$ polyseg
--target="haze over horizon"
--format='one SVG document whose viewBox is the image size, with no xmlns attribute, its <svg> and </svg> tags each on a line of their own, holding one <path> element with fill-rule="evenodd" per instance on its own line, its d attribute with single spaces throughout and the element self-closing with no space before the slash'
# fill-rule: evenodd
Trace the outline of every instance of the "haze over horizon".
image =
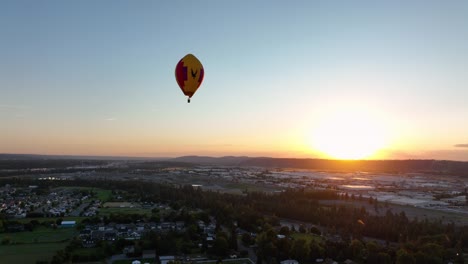
<svg viewBox="0 0 468 264">
<path fill-rule="evenodd" d="M 0 32 L 2 39 L 0 50 L 0 153 L 24 153 L 54 155 L 173 157 L 190 155 L 223 156 L 252 156 L 349 159 L 440 159 L 468 161 L 468 74 L 468 1 L 403 1 L 385 2 L 365 1 L 342 2 L 324 1 L 265 1 L 226 2 L 212 1 L 189 2 L 179 1 L 84 1 L 74 2 L 46 1 L 5 1 L 0 4 Z M 205 67 L 205 79 L 189 105 L 173 78 L 176 64 L 187 52 L 196 55 Z"/>
</svg>

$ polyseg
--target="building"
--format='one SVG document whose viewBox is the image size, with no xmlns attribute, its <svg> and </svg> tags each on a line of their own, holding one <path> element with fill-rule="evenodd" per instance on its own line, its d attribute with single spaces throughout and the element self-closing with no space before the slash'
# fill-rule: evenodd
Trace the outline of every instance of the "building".
<svg viewBox="0 0 468 264">
<path fill-rule="evenodd" d="M 287 260 L 281 261 L 280 264 L 298 264 L 300 263 L 296 260 L 289 259 Z"/>
<path fill-rule="evenodd" d="M 161 264 L 166 264 L 171 261 L 174 261 L 175 260 L 175 256 L 160 256 L 159 259 Z"/>
<path fill-rule="evenodd" d="M 61 223 L 61 227 L 74 227 L 76 225 L 76 221 L 62 221 Z"/>
</svg>

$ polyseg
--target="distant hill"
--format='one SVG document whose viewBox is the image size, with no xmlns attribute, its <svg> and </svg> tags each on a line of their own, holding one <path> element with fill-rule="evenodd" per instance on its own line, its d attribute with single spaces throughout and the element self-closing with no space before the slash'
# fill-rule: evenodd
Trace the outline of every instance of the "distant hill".
<svg viewBox="0 0 468 264">
<path fill-rule="evenodd" d="M 166 160 L 169 158 L 164 158 L 142 157 L 137 157 L 115 156 L 96 156 L 74 155 L 51 155 L 29 154 L 14 154 L 0 153 L 0 160 Z"/>
<path fill-rule="evenodd" d="M 55 166 L 64 167 L 76 165 L 78 161 L 88 161 L 87 164 L 99 164 L 104 161 L 123 160 L 142 161 L 143 163 L 135 164 L 131 166 L 158 167 L 163 166 L 162 162 L 167 165 L 182 166 L 191 166 L 190 164 L 236 166 L 251 166 L 271 168 L 285 168 L 308 169 L 335 171 L 360 171 L 401 173 L 412 172 L 435 173 L 468 176 L 468 162 L 436 160 L 335 160 L 321 159 L 289 158 L 254 157 L 240 156 L 211 157 L 207 156 L 185 156 L 174 158 L 117 157 L 111 156 L 77 156 L 18 154 L 0 154 L 0 169 L 6 169 L 14 167 L 41 168 L 50 168 Z"/>
<path fill-rule="evenodd" d="M 309 169 L 343 171 L 367 171 L 390 172 L 394 173 L 405 172 L 445 173 L 452 174 L 458 174 L 462 176 L 468 176 L 468 162 L 429 160 L 339 160 L 317 159 L 274 158 L 264 157 L 231 157 L 233 156 L 214 158 L 216 157 L 196 156 L 186 156 L 168 160 L 175 161 L 199 164 L 216 165 L 245 166 L 254 166 L 272 168 L 286 168 Z"/>
<path fill-rule="evenodd" d="M 169 160 L 171 161 L 178 162 L 182 162 L 198 164 L 219 165 L 223 165 L 236 166 L 240 165 L 245 162 L 253 158 L 251 158 L 244 156 L 237 157 L 233 156 L 218 157 L 200 156 L 183 156 L 181 157 L 174 158 Z"/>
<path fill-rule="evenodd" d="M 157 162 L 162 161 L 154 158 L 143 158 L 123 157 L 101 156 L 79 156 L 57 155 L 46 155 L 24 154 L 0 154 L 0 170 L 23 169 L 45 168 L 62 169 L 75 166 L 101 166 L 109 163 L 110 162 L 123 161 L 121 162 L 129 161 L 136 162 L 140 161 L 144 162 L 151 161 Z"/>
</svg>

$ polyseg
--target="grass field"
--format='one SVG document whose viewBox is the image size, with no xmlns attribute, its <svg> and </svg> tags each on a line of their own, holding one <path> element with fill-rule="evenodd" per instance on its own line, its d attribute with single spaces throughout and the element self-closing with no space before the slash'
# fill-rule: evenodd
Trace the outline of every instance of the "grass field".
<svg viewBox="0 0 468 264">
<path fill-rule="evenodd" d="M 0 233 L 0 242 L 4 238 L 9 237 L 11 240 L 11 244 L 32 243 L 40 243 L 61 242 L 70 239 L 75 236 L 76 232 L 75 228 L 59 228 L 55 229 L 42 227 L 40 227 L 35 230 L 31 232 L 29 231 L 10 233 Z"/>
<path fill-rule="evenodd" d="M 96 198 L 100 200 L 101 202 L 105 202 L 109 200 L 112 196 L 112 191 L 110 190 L 98 188 L 88 187 L 61 187 L 59 188 L 68 189 L 87 190 L 92 190 L 96 192 Z"/>
<path fill-rule="evenodd" d="M 152 215 L 151 214 L 151 210 L 150 209 L 138 208 L 134 207 L 136 208 L 100 208 L 99 210 L 99 214 L 100 216 L 109 215 L 112 213 L 117 214 L 115 213 L 130 214 L 144 214 L 148 216 Z"/>
<path fill-rule="evenodd" d="M 106 202 L 111 199 L 112 195 L 112 194 L 111 190 L 100 189 L 98 188 L 94 188 L 94 189 L 97 193 L 97 198 L 102 202 Z"/>
<path fill-rule="evenodd" d="M 81 221 L 85 219 L 88 217 L 43 217 L 41 218 L 28 218 L 14 219 L 14 221 L 17 221 L 21 223 L 28 223 L 33 220 L 37 220 L 39 222 L 49 221 L 56 222 L 57 219 L 61 219 L 65 221 L 76 221 L 77 224 L 83 222 Z"/>
<path fill-rule="evenodd" d="M 8 245 L 0 245 L 0 263 L 12 263 L 31 264 L 35 264 L 37 260 L 50 261 L 57 251 L 65 248 L 68 242 L 61 243 L 44 243 L 30 244 Z"/>
<path fill-rule="evenodd" d="M 103 251 L 101 247 L 96 247 L 98 248 L 77 248 L 70 252 L 72 256 L 78 256 L 82 258 L 80 259 L 91 259 L 89 258 L 83 258 L 86 257 L 93 257 L 93 259 L 98 258 L 104 258 L 104 256 L 105 256 Z M 97 262 L 105 262 L 105 260 L 104 259 L 101 261 L 94 261 Z M 84 262 L 79 262 L 82 263 Z"/>
<path fill-rule="evenodd" d="M 358 208 L 363 207 L 371 214 L 384 216 L 387 210 L 391 210 L 394 214 L 398 214 L 403 211 L 410 220 L 414 219 L 416 217 L 421 220 L 426 218 L 430 220 L 437 220 L 442 219 L 443 223 L 449 223 L 453 221 L 456 225 L 462 226 L 468 224 L 468 219 L 467 215 L 462 213 L 438 210 L 427 208 L 421 208 L 408 205 L 399 205 L 390 203 L 386 207 L 384 203 L 380 202 L 378 212 L 375 211 L 375 206 L 370 204 L 366 201 L 355 201 L 351 200 L 347 201 L 341 200 L 324 200 L 319 202 L 322 204 L 329 205 L 335 204 L 336 205 L 343 205 L 350 206 Z"/>
</svg>

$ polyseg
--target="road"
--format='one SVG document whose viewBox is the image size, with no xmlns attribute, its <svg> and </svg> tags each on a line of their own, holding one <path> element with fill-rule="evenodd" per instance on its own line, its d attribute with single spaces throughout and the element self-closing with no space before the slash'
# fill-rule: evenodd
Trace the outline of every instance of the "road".
<svg viewBox="0 0 468 264">
<path fill-rule="evenodd" d="M 83 202 L 81 205 L 71 212 L 70 211 L 69 216 L 73 216 L 76 217 L 80 216 L 80 214 L 83 210 L 84 208 L 90 204 L 90 202 Z"/>
</svg>

